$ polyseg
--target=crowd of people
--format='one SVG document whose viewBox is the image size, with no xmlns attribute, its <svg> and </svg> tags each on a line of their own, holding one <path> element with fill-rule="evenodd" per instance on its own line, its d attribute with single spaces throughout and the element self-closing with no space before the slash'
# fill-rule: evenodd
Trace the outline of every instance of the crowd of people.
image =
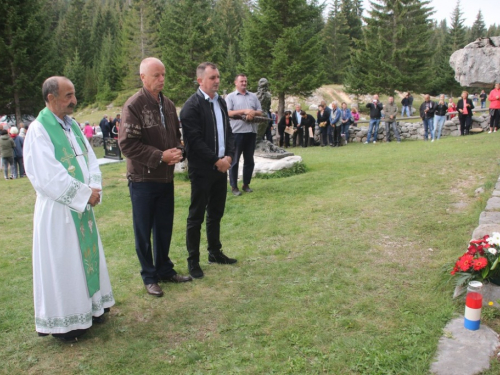
<svg viewBox="0 0 500 375">
<path fill-rule="evenodd" d="M 99 125 L 105 138 L 117 136 L 120 147 L 127 160 L 127 177 L 132 209 L 132 225 L 142 281 L 147 294 L 157 297 L 164 295 L 161 283 L 182 283 L 205 277 L 200 262 L 201 228 L 206 217 L 208 263 L 228 265 L 238 262 L 223 252 L 220 231 L 226 203 L 228 176 L 233 196 L 254 192 L 250 187 L 253 172 L 257 125 L 253 120 L 263 116 L 261 104 L 255 94 L 247 91 L 247 76 L 239 73 L 235 78 L 235 90 L 225 98 L 218 94 L 220 74 L 216 65 L 209 62 L 201 63 L 195 70 L 199 87 L 184 104 L 178 117 L 174 103 L 162 93 L 165 82 L 165 66 L 158 58 L 145 58 L 139 68 L 143 87 L 127 100 L 123 108 L 123 123 L 119 113 L 114 120 L 104 116 Z M 12 178 L 22 177 L 25 172 L 37 193 L 33 237 L 33 280 L 36 330 L 39 336 L 51 335 L 65 341 L 75 341 L 95 323 L 101 323 L 105 314 L 115 303 L 101 240 L 95 222 L 93 207 L 100 203 L 102 191 L 102 175 L 90 142 L 96 128 L 87 122 L 82 128 L 71 116 L 77 103 L 74 84 L 66 77 L 50 77 L 43 83 L 42 94 L 46 105 L 26 133 L 13 126 L 9 131 L 0 128 L 0 146 L 5 179 L 10 179 L 8 168 L 12 168 Z M 323 101 L 319 104 L 316 119 L 297 105 L 280 119 L 275 116 L 273 123 L 277 125 L 281 146 L 305 147 L 315 145 L 315 126 L 319 127 L 320 145 L 338 147 L 348 143 L 349 127 L 359 121 L 359 113 L 355 108 L 349 109 L 346 103 L 328 105 Z M 191 198 L 186 224 L 187 276 L 178 274 L 169 255 L 174 216 L 174 166 L 187 156 Z M 453 110 L 458 110 L 462 135 L 468 135 L 474 104 L 465 90 L 455 108 L 452 99 L 447 104 L 443 95 L 434 103 L 427 94 L 419 110 L 425 129 L 425 139 L 439 139 L 445 118 Z M 370 117 L 366 143 L 376 142 L 381 119 L 385 120 L 387 139 L 391 126 L 399 143 L 396 121 L 399 109 L 391 96 L 385 106 L 375 94 L 372 101 L 366 104 Z M 500 83 L 489 94 L 492 131 L 496 131 L 500 117 Z M 404 96 L 402 113 L 411 114 L 412 102 L 410 94 Z M 243 178 L 241 191 L 238 186 L 238 164 L 243 156 Z M 179 129 L 182 120 L 183 140 Z"/>
<path fill-rule="evenodd" d="M 279 146 L 284 148 L 301 146 L 306 147 L 314 145 L 337 147 L 345 145 L 349 142 L 349 129 L 351 125 L 356 126 L 360 118 L 356 107 L 348 108 L 344 101 L 338 109 L 336 102 L 332 102 L 329 107 L 323 100 L 318 106 L 318 110 L 315 119 L 302 110 L 300 104 L 296 104 L 293 112 L 287 110 L 280 119 L 277 112 L 272 113 L 272 124 L 277 127 L 279 138 Z M 445 95 L 440 95 L 437 102 L 432 100 L 429 94 L 424 95 L 424 101 L 417 110 L 423 122 L 424 128 L 424 140 L 434 141 L 441 138 L 442 130 L 446 120 L 454 118 L 458 114 L 461 136 L 468 135 L 471 129 L 473 111 L 476 107 L 474 98 L 478 98 L 481 102 L 481 108 L 485 108 L 487 98 L 490 102 L 490 128 L 489 133 L 496 132 L 499 127 L 500 117 L 500 84 L 496 84 L 494 89 L 487 96 L 483 89 L 480 95 L 475 94 L 471 96 L 468 91 L 463 91 L 456 104 L 451 96 L 447 102 Z M 413 114 L 413 96 L 408 91 L 401 101 L 401 113 L 392 95 L 385 104 L 379 101 L 379 95 L 374 95 L 372 101 L 366 104 L 369 114 L 369 121 L 367 138 L 364 144 L 376 143 L 381 120 L 385 121 L 385 128 L 386 142 L 390 141 L 389 135 L 391 128 L 398 143 L 402 141 L 396 122 L 398 114 L 409 117 Z M 315 125 L 319 130 L 319 142 L 315 140 Z"/>
</svg>

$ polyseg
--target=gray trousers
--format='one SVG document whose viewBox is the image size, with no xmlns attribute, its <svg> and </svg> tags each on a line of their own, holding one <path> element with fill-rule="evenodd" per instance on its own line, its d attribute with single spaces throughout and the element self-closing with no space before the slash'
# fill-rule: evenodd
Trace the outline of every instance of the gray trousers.
<svg viewBox="0 0 500 375">
<path fill-rule="evenodd" d="M 391 125 L 394 132 L 394 134 L 398 142 L 402 141 L 401 140 L 399 132 L 397 126 L 397 122 L 395 121 L 391 121 L 393 122 L 386 121 L 385 124 L 386 141 L 389 142 L 390 135 L 390 131 Z"/>
</svg>

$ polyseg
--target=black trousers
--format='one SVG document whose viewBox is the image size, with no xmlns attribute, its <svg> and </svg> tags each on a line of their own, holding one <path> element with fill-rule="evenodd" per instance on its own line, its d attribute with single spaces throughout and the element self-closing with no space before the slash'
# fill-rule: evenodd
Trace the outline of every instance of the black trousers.
<svg viewBox="0 0 500 375">
<path fill-rule="evenodd" d="M 461 135 L 468 135 L 472 122 L 472 117 L 470 116 L 465 116 L 459 115 L 460 129 Z"/>
<path fill-rule="evenodd" d="M 224 213 L 227 191 L 227 173 L 222 173 L 213 169 L 211 170 L 189 168 L 188 172 L 191 183 L 191 201 L 187 220 L 186 239 L 186 244 L 188 252 L 188 263 L 199 263 L 201 227 L 206 214 L 206 231 L 208 247 L 208 252 L 214 254 L 220 252 L 222 245 L 220 241 L 220 223 Z"/>
<path fill-rule="evenodd" d="M 332 126 L 333 141 L 333 145 L 337 146 L 341 146 L 341 127 L 338 123 L 336 126 Z"/>
<path fill-rule="evenodd" d="M 233 188 L 237 187 L 238 179 L 239 160 L 242 154 L 244 159 L 243 170 L 243 185 L 249 185 L 250 183 L 254 168 L 254 154 L 256 142 L 256 133 L 234 133 L 235 156 L 229 171 L 230 184 Z"/>
<path fill-rule="evenodd" d="M 303 131 L 303 127 L 301 126 L 302 127 L 297 127 L 296 130 L 293 135 L 292 140 L 293 147 L 296 147 L 297 145 L 297 136 L 298 138 L 298 146 L 302 146 L 303 142 L 303 135 L 304 137 Z"/>
<path fill-rule="evenodd" d="M 174 213 L 174 183 L 144 182 L 129 182 L 129 188 L 132 207 L 136 251 L 141 265 L 141 274 L 144 284 L 148 284 L 157 283 L 159 279 L 163 279 L 175 275 L 174 265 L 169 257 L 169 251 L 172 233 Z M 153 236 L 153 247 L 151 247 L 151 233 Z"/>
<path fill-rule="evenodd" d="M 494 127 L 498 129 L 499 128 L 500 118 L 500 109 L 490 109 L 490 127 L 492 128 Z"/>
<path fill-rule="evenodd" d="M 308 147 L 308 145 L 313 146 L 314 146 L 314 138 L 310 138 L 309 133 L 309 129 L 312 128 L 313 136 L 314 134 L 314 125 L 310 126 L 305 126 L 304 131 L 304 138 L 303 147 Z"/>
</svg>

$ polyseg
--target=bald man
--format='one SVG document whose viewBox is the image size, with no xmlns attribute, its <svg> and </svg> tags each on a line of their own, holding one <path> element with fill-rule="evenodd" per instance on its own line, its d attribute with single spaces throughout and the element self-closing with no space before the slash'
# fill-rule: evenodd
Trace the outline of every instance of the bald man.
<svg viewBox="0 0 500 375">
<path fill-rule="evenodd" d="M 122 123 L 119 130 L 119 142 L 122 153 L 127 157 L 127 176 L 132 207 L 136 251 L 141 265 L 141 274 L 147 293 L 157 297 L 163 296 L 163 291 L 158 282 L 170 282 L 177 283 L 191 281 L 192 277 L 178 275 L 169 256 L 169 251 L 172 233 L 174 212 L 174 165 L 183 159 L 183 152 L 180 138 L 179 121 L 174 103 L 162 94 L 165 78 L 165 67 L 159 59 L 149 57 L 143 60 L 140 66 L 140 76 L 144 87 L 126 101 L 122 113 Z M 153 237 L 153 248 L 151 241 L 151 233 Z"/>
</svg>

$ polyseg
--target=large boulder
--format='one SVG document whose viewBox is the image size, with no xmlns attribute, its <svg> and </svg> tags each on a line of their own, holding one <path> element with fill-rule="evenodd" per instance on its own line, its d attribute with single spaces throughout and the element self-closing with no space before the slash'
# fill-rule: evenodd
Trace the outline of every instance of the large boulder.
<svg viewBox="0 0 500 375">
<path fill-rule="evenodd" d="M 455 72 L 455 79 L 459 82 L 461 86 L 470 87 L 492 87 L 495 83 L 500 82 L 500 36 L 487 38 L 480 38 L 461 49 L 453 53 L 450 58 L 450 64 Z"/>
</svg>

